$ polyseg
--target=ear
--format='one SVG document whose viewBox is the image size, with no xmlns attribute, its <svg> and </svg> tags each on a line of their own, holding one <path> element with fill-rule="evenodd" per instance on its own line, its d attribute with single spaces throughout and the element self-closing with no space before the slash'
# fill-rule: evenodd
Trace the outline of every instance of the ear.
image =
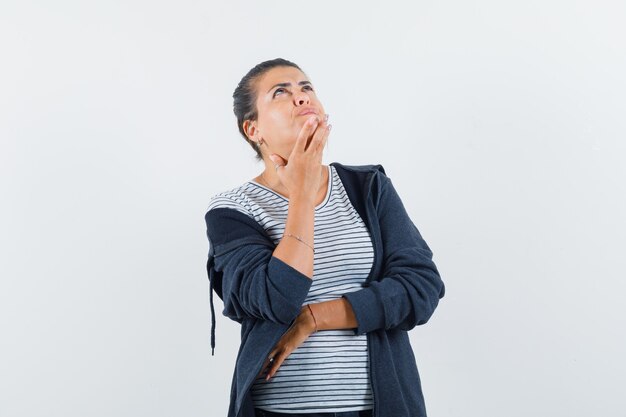
<svg viewBox="0 0 626 417">
<path fill-rule="evenodd" d="M 259 136 L 260 133 L 257 127 L 257 122 L 255 121 L 249 120 L 245 120 L 243 123 L 243 129 L 245 133 L 249 140 L 258 141 L 260 137 Z"/>
</svg>

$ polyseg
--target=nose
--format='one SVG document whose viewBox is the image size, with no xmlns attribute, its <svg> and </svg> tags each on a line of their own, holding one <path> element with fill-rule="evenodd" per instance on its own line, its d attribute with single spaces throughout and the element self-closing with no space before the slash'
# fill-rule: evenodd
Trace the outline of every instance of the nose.
<svg viewBox="0 0 626 417">
<path fill-rule="evenodd" d="M 311 102 L 307 93 L 303 91 L 301 91 L 294 94 L 294 101 L 296 106 L 300 106 L 303 105 L 308 104 Z"/>
</svg>

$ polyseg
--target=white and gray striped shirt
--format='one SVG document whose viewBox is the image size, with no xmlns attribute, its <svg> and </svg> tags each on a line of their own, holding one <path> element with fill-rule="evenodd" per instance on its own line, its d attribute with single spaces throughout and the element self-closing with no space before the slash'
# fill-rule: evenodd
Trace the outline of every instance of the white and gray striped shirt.
<svg viewBox="0 0 626 417">
<path fill-rule="evenodd" d="M 268 382 L 261 375 L 254 383 L 251 393 L 255 407 L 271 411 L 287 413 L 326 412 L 340 412 L 373 409 L 373 400 L 369 376 L 369 365 L 366 334 L 355 336 L 353 329 L 339 330 L 325 330 L 314 333 L 286 359 L 274 377 Z M 329 165 L 329 183 L 326 197 L 315 209 L 314 238 L 315 253 L 313 282 L 304 304 L 321 302 L 340 298 L 342 294 L 359 290 L 371 270 L 373 259 L 373 248 L 368 230 L 358 213 L 352 205 L 334 167 Z M 254 218 L 267 232 L 274 243 L 278 244 L 283 234 L 288 210 L 288 200 L 270 189 L 254 181 L 249 181 L 240 186 L 220 193 L 212 197 L 207 210 L 217 207 L 228 207 L 236 209 Z"/>
</svg>

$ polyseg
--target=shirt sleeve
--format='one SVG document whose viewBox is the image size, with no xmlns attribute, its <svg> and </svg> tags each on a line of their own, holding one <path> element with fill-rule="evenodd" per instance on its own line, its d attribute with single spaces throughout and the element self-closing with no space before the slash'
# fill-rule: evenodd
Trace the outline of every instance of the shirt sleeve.
<svg viewBox="0 0 626 417">
<path fill-rule="evenodd" d="M 445 287 L 435 264 L 432 260 L 432 252 L 417 228 L 410 219 L 400 198 L 388 177 L 380 174 L 381 190 L 376 211 L 379 220 L 383 249 L 382 279 L 378 280 L 374 279 L 364 289 L 342 295 L 351 303 L 358 325 L 354 334 L 360 334 L 379 329 L 391 329 L 398 328 L 407 331 L 428 321 L 445 292 Z"/>
<path fill-rule="evenodd" d="M 255 318 L 289 325 L 298 315 L 312 283 L 311 279 L 283 261 L 273 256 L 275 245 L 259 224 L 252 218 L 234 209 L 221 207 L 209 210 L 205 216 L 210 247 L 208 269 L 209 278 L 218 295 L 224 302 L 223 314 L 239 323 L 245 318 Z"/>
</svg>

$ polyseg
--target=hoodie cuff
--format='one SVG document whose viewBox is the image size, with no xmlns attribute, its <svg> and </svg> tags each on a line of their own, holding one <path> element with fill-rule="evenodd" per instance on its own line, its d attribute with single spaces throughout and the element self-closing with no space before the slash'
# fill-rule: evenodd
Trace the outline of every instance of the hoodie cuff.
<svg viewBox="0 0 626 417">
<path fill-rule="evenodd" d="M 379 312 L 383 311 L 379 298 L 376 293 L 369 287 L 360 290 L 342 295 L 343 298 L 346 298 L 351 305 L 357 321 L 357 327 L 354 329 L 355 335 L 360 335 L 376 329 L 384 327 L 384 315 Z"/>
</svg>

